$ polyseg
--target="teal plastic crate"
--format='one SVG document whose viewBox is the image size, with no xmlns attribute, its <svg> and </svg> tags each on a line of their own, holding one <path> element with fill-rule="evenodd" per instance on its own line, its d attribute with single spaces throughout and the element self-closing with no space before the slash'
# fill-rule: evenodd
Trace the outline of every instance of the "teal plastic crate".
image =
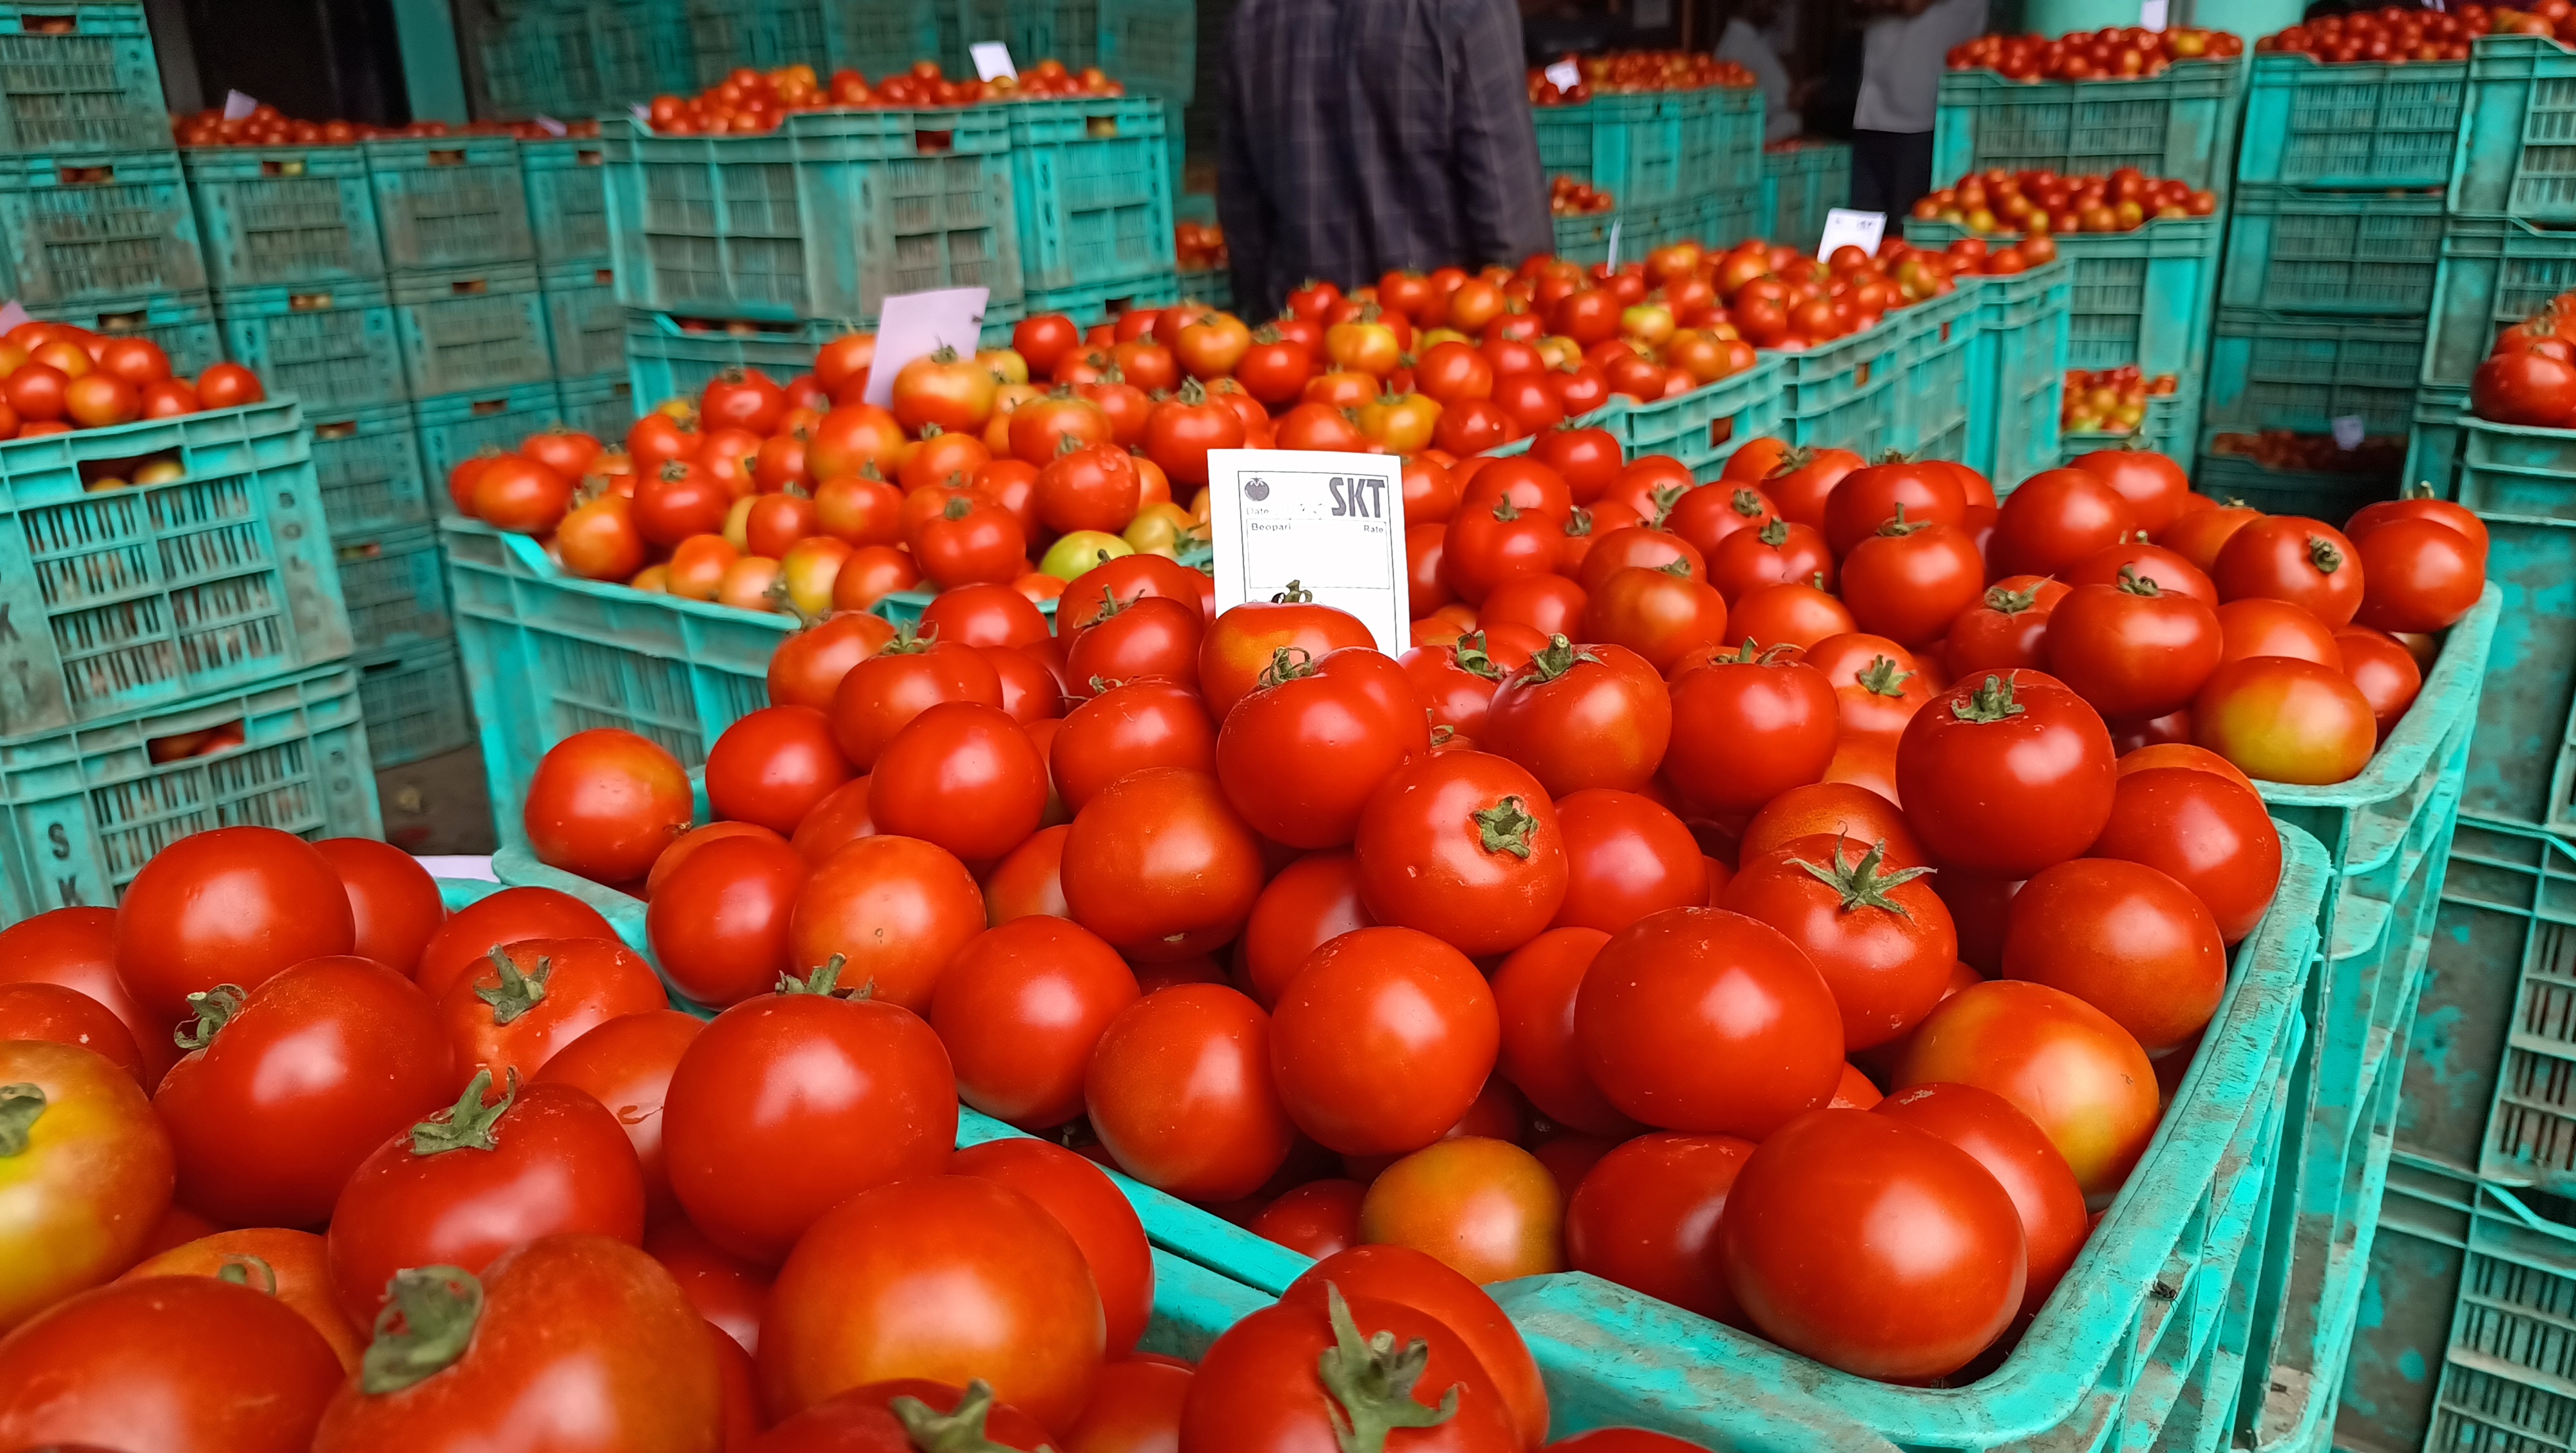
<svg viewBox="0 0 2576 1453">
<path fill-rule="evenodd" d="M 2576 287 L 2576 232 L 2548 232 L 2522 219 L 2454 216 L 2447 221 L 2420 382 L 2464 390 L 2501 329 L 2533 315 L 2559 293 Z"/>
<path fill-rule="evenodd" d="M 559 379 L 580 378 L 625 368 L 626 313 L 616 300 L 614 272 L 602 261 L 547 267 L 540 276 L 553 374 Z"/>
<path fill-rule="evenodd" d="M 2284 877 L 2272 912 L 2237 951 L 2227 996 L 2149 1149 L 2053 1296 L 1996 1371 L 1965 1388 L 1902 1388 L 1836 1372 L 1752 1337 L 1587 1276 L 1566 1274 L 1521 1279 L 1492 1288 L 1537 1357 L 1550 1391 L 1554 1436 L 1606 1426 L 1641 1426 L 1717 1448 L 1970 1450 L 2145 1447 L 2171 1422 L 2233 1392 L 2231 1368 L 2204 1360 L 2243 1342 L 2237 1317 L 2260 1259 L 2260 1237 L 2286 1098 L 2286 1072 L 2303 1039 L 2299 1002 L 2316 941 L 2315 912 L 2327 872 L 2321 848 L 2302 832 L 2284 831 Z"/>
<path fill-rule="evenodd" d="M 525 119 L 542 114 L 579 115 L 595 109 L 599 101 L 596 61 L 585 15 L 553 4 L 526 4 L 509 13 L 485 17 L 470 26 L 471 43 L 480 62 L 484 94 L 491 115 L 505 119 Z"/>
<path fill-rule="evenodd" d="M 2448 180 L 2448 206 L 2451 213 L 2512 217 L 2543 224 L 2576 225 L 2576 154 L 2565 144 L 2576 110 L 2576 54 L 2544 36 L 2488 36 L 2473 42 L 2468 68 L 2468 92 Z"/>
<path fill-rule="evenodd" d="M 1948 294 L 1936 296 L 1892 315 L 1901 326 L 1902 364 L 1898 388 L 1897 419 L 1889 446 L 1920 457 L 1957 460 L 1964 454 L 1973 396 L 1968 377 L 1979 326 L 1979 282 L 1969 281 Z"/>
<path fill-rule="evenodd" d="M 1027 288 L 1060 289 L 1153 278 L 1175 269 L 1172 172 L 1163 106 L 1149 97 L 1098 98 L 1005 104 L 1023 285 Z"/>
<path fill-rule="evenodd" d="M 225 357 L 221 330 L 210 293 L 192 292 L 29 306 L 28 313 L 40 319 L 76 324 L 104 336 L 141 336 L 162 347 L 177 375 L 191 378 Z"/>
<path fill-rule="evenodd" d="M 1700 192 L 1756 193 L 1761 187 L 1765 102 L 1761 89 L 1748 85 L 1698 88 L 1677 93 L 1681 102 L 1681 172 L 1686 190 Z"/>
<path fill-rule="evenodd" d="M 968 47 L 973 43 L 984 41 L 1010 41 L 1015 31 L 1013 0 L 939 0 L 935 18 L 939 33 L 939 45 L 934 54 L 948 75 L 961 77 L 977 75 Z M 1018 64 L 1028 65 L 1028 59 L 1018 59 Z"/>
<path fill-rule="evenodd" d="M 2207 427 L 2249 432 L 2275 428 L 2313 434 L 2329 433 L 2338 418 L 2359 417 L 2367 436 L 2402 436 L 2410 427 L 2425 333 L 2420 318 L 2314 318 L 2250 310 L 2221 310 L 2213 329 L 2203 414 Z"/>
<path fill-rule="evenodd" d="M 829 317 L 871 327 L 886 295 L 956 287 L 985 287 L 995 314 L 1020 305 L 1023 289 L 1012 191 L 1008 121 L 999 107 L 939 111 L 866 110 L 799 113 L 765 136 L 657 137 L 628 120 L 608 123 L 609 201 L 620 300 L 630 308 L 701 316 L 786 321 Z"/>
<path fill-rule="evenodd" d="M 1685 172 L 1683 162 L 1683 92 L 1603 94 L 1579 105 L 1531 108 L 1542 170 L 1548 177 L 1568 176 L 1611 194 L 1620 209 L 1633 209 L 1667 202 L 1692 200 L 1702 193 L 1702 182 Z"/>
<path fill-rule="evenodd" d="M 67 304 L 145 294 L 204 290 L 208 282 L 195 218 L 178 152 L 168 149 L 141 152 L 0 154 L 0 238 L 5 238 L 10 294 L 23 304 Z"/>
<path fill-rule="evenodd" d="M 828 75 L 829 49 L 824 0 L 686 0 L 686 17 L 700 86 L 718 85 L 730 70 L 743 67 L 766 71 L 793 64 L 812 64 Z"/>
<path fill-rule="evenodd" d="M 529 262 L 535 257 L 525 185 L 514 139 L 506 136 L 453 136 L 364 142 L 387 267 L 394 270 L 445 269 Z"/>
<path fill-rule="evenodd" d="M 1809 254 L 1819 245 L 1828 211 L 1848 205 L 1851 173 L 1851 147 L 1846 143 L 1797 139 L 1766 149 L 1762 155 L 1762 201 L 1756 230 L 1758 234 Z M 1726 239 L 1711 237 L 1711 242 L 1725 246 Z"/>
<path fill-rule="evenodd" d="M 1677 243 L 1702 240 L 1710 230 L 1711 217 L 1710 198 L 1696 198 L 1657 204 L 1621 208 L 1618 214 L 1622 221 L 1620 256 L 1623 263 L 1643 258 L 1648 252 Z M 1752 193 L 1742 193 L 1736 199 L 1749 220 L 1756 204 Z"/>
<path fill-rule="evenodd" d="M 605 147 L 600 138 L 568 138 L 518 143 L 537 263 L 548 269 L 582 265 L 605 267 L 610 253 L 605 205 Z"/>
<path fill-rule="evenodd" d="M 2224 194 L 2235 166 L 2237 126 L 2243 107 L 2247 57 L 2178 63 L 2156 78 L 2070 82 L 2015 82 L 1991 70 L 1944 70 L 1939 83 L 1932 176 L 1941 185 L 1974 171 L 2048 169 L 2063 173 L 2106 173 L 2124 165 Z"/>
<path fill-rule="evenodd" d="M 1185 300 L 1199 302 L 1221 310 L 1231 308 L 1231 275 L 1221 270 L 1160 275 L 1149 279 L 1058 290 L 1031 290 L 1026 296 L 1023 311 L 1029 318 L 1052 313 L 1063 314 L 1085 329 L 1135 309 L 1163 307 Z"/>
<path fill-rule="evenodd" d="M 69 3 L 0 4 L 0 152 L 21 153 L 54 150 L 121 151 L 169 146 L 168 118 L 145 5 L 139 0 L 73 0 Z"/>
<path fill-rule="evenodd" d="M 1183 105 L 1194 99 L 1200 59 L 1199 8 L 1192 0 L 1098 0 L 1098 65 L 1132 94 L 1148 96 Z"/>
<path fill-rule="evenodd" d="M 1013 38 L 1011 44 L 1015 60 L 1024 69 L 1039 60 L 1053 58 L 1075 72 L 1099 62 L 1100 0 L 1017 0 L 1013 7 Z"/>
<path fill-rule="evenodd" d="M 1840 447 L 1872 460 L 1894 444 L 1898 429 L 1899 384 L 1904 362 L 1901 346 L 1904 329 L 1901 317 L 1892 317 L 1869 329 L 1804 351 L 1775 354 L 1781 361 L 1782 416 L 1780 433 L 1790 444 L 1813 448 Z"/>
<path fill-rule="evenodd" d="M 440 639 L 354 659 L 370 755 L 377 770 L 406 765 L 467 747 L 475 738 L 455 642 Z"/>
<path fill-rule="evenodd" d="M 1959 459 L 2006 491 L 2031 475 L 2058 466 L 2073 273 L 2073 262 L 2062 259 L 2020 274 L 1985 277 L 1975 283 L 1978 312 L 1977 331 L 1967 360 L 1968 429 Z"/>
<path fill-rule="evenodd" d="M 2475 1178 L 2446 1163 L 2399 1150 L 2391 1156 L 2382 1208 L 2366 1251 L 2367 1272 L 2332 1432 L 2332 1447 L 2352 1453 L 2416 1453 L 2425 1446 L 2458 1300 L 2477 1193 Z"/>
<path fill-rule="evenodd" d="M 1790 364 L 1782 355 L 1767 355 L 1748 370 L 1690 391 L 1645 403 L 1614 397 L 1609 407 L 1585 418 L 1587 422 L 1607 429 L 1621 441 L 1626 458 L 1655 454 L 1670 456 L 1696 472 L 1721 466 L 1745 441 L 1779 434 L 1785 424 L 1783 385 Z"/>
<path fill-rule="evenodd" d="M 553 376 L 544 296 L 533 264 L 520 263 L 396 273 L 391 284 L 395 321 L 412 395 L 419 398 L 540 381 Z"/>
<path fill-rule="evenodd" d="M 2407 459 L 2401 481 L 2409 488 L 2427 489 L 2435 498 L 2456 498 L 2462 432 L 2459 421 L 2468 409 L 2465 388 L 2420 387 L 2415 396 Z"/>
<path fill-rule="evenodd" d="M 1607 212 L 1553 217 L 1552 222 L 1555 242 L 1554 251 L 1558 257 L 1584 265 L 1606 263 L 1614 225 L 1618 227 L 1622 258 L 1635 258 L 1639 253 L 1628 243 L 1621 213 L 1615 209 Z"/>
<path fill-rule="evenodd" d="M 622 371 L 588 378 L 559 381 L 560 417 L 567 427 L 590 434 L 615 448 L 638 417 L 630 381 Z"/>
<path fill-rule="evenodd" d="M 2075 264 L 2070 307 L 2068 368 L 2098 371 L 2135 363 L 2147 375 L 2175 374 L 2188 387 L 2203 366 L 2217 284 L 2224 217 L 2156 220 L 2131 233 L 2065 235 L 2056 240 L 2060 257 Z M 1908 221 L 1906 239 L 1919 247 L 1943 247 L 1969 233 L 1952 223 Z"/>
<path fill-rule="evenodd" d="M 2099 450 L 2126 447 L 2136 438 L 2144 447 L 2158 451 L 2180 462 L 2192 458 L 2196 449 L 2201 400 L 2187 379 L 2185 387 L 2172 394 L 2149 396 L 2144 419 L 2135 433 L 2064 431 L 2061 425 L 2061 462 L 2067 462 Z"/>
<path fill-rule="evenodd" d="M 2241 186 L 2373 189 L 2443 188 L 2448 184 L 2468 79 L 2467 62 L 2326 64 L 2298 52 L 2253 55 L 2236 179 Z"/>
<path fill-rule="evenodd" d="M 2396 498 L 2402 486 L 2397 475 L 2355 475 L 2324 471 L 2272 469 L 2244 456 L 2215 450 L 2206 439 L 2190 470 L 2195 491 L 2232 504 L 2243 504 L 2270 514 L 2285 514 L 2328 521 L 2338 525 L 2365 504 Z"/>
<path fill-rule="evenodd" d="M 152 710 L 343 657 L 351 641 L 299 408 L 290 400 L 0 443 L 0 507 L 12 520 L 0 528 L 0 598 L 13 625 L 0 635 L 0 734 L 16 737 Z M 89 492 L 93 481 L 127 477 L 143 461 L 177 462 L 183 475 L 172 483 Z"/>
<path fill-rule="evenodd" d="M 390 293 L 382 280 L 227 289 L 216 296 L 228 357 L 253 369 L 273 395 L 298 397 L 310 411 L 339 412 L 403 402 L 410 396 Z"/>
<path fill-rule="evenodd" d="M 2504 593 L 2504 622 L 2497 632 L 2491 669 L 2496 686 L 2484 700 L 2462 811 L 2481 819 L 2513 823 L 2576 838 L 2576 663 L 2576 483 L 2576 431 L 2527 429 L 2463 417 L 2456 498 L 2486 520 L 2490 534 L 2488 579 Z"/>
<path fill-rule="evenodd" d="M 2321 194 L 2276 187 L 2241 186 L 2232 199 L 2220 306 L 2264 309 L 2271 312 L 2423 316 L 2431 306 L 2444 226 L 2439 193 L 2349 195 Z"/>
<path fill-rule="evenodd" d="M 486 449 L 513 451 L 526 436 L 541 429 L 561 412 L 556 385 L 550 381 L 507 388 L 453 394 L 415 402 L 423 469 L 433 513 L 444 516 L 452 510 L 445 488 L 446 478 L 456 464 Z"/>
<path fill-rule="evenodd" d="M 305 148 L 194 147 L 181 153 L 198 219 L 207 275 L 217 289 L 232 289 L 288 285 L 302 287 L 382 279 L 385 265 L 365 155 L 358 146 Z"/>
<path fill-rule="evenodd" d="M 428 488 L 411 404 L 399 403 L 343 412 L 307 412 L 306 419 L 324 519 L 333 538 L 366 537 L 425 523 L 430 519 Z M 443 478 L 435 486 L 444 494 Z"/>
<path fill-rule="evenodd" d="M 1177 300 L 1195 302 L 1220 310 L 1231 310 L 1234 303 L 1231 271 L 1226 269 L 1207 269 L 1174 275 L 1174 284 Z M 1134 306 L 1147 306 L 1151 304 L 1140 302 Z"/>
<path fill-rule="evenodd" d="M 341 537 L 333 543 L 355 651 L 363 655 L 452 635 L 452 628 L 436 530 L 425 524 L 370 537 Z"/>
<path fill-rule="evenodd" d="M 684 94 L 695 89 L 694 53 L 684 10 L 668 0 L 599 0 L 589 6 L 594 53 L 599 70 L 603 107 L 610 110 L 647 101 L 656 94 Z M 850 10 L 874 9 L 854 6 Z"/>
<path fill-rule="evenodd" d="M 1765 235 L 1761 219 L 1761 196 L 1758 189 L 1722 192 L 1700 203 L 1698 230 L 1687 237 L 1674 240 L 1698 240 L 1716 248 L 1730 247 L 1740 241 Z"/>
<path fill-rule="evenodd" d="M 841 325 L 824 323 L 699 325 L 664 314 L 629 311 L 626 315 L 625 351 L 633 398 L 645 408 L 676 397 L 695 401 L 709 380 L 731 368 L 757 368 L 781 385 L 811 370 L 820 346 L 846 330 Z"/>
<path fill-rule="evenodd" d="M 111 906 L 152 855 L 186 835 L 229 825 L 271 826 L 307 838 L 383 836 L 361 712 L 357 671 L 335 661 L 73 728 L 11 737 L 0 761 L 0 917 L 12 922 L 62 906 Z M 240 744 L 161 761 L 188 736 L 238 731 Z"/>
</svg>

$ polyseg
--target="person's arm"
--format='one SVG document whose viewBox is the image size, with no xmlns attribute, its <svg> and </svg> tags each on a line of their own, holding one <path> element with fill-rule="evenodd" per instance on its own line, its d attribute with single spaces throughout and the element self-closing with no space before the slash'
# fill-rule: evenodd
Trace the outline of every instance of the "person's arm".
<svg viewBox="0 0 2576 1453">
<path fill-rule="evenodd" d="M 1260 174 L 1251 149 L 1244 96 L 1247 78 L 1240 63 L 1241 49 L 1231 41 L 1241 36 L 1245 13 L 1237 11 L 1221 81 L 1224 91 L 1220 120 L 1218 213 L 1229 256 L 1235 306 L 1240 315 L 1256 323 L 1274 316 L 1281 302 L 1271 275 L 1272 231 Z"/>
<path fill-rule="evenodd" d="M 1529 105 L 1518 13 L 1512 0 L 1464 0 L 1452 8 L 1460 23 L 1452 44 L 1451 153 L 1464 234 L 1478 261 L 1517 264 L 1530 256 L 1554 251 L 1554 233 Z"/>
</svg>

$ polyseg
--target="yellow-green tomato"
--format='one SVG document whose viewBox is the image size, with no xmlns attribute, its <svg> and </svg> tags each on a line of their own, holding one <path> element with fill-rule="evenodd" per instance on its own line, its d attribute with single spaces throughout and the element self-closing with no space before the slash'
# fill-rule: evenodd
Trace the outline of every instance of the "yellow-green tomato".
<svg viewBox="0 0 2576 1453">
<path fill-rule="evenodd" d="M 1050 548 L 1038 566 L 1041 573 L 1069 582 L 1105 561 L 1135 553 L 1135 548 L 1119 536 L 1105 531 L 1077 530 L 1065 534 Z"/>
<path fill-rule="evenodd" d="M 171 1203 L 175 1170 L 170 1138 L 132 1075 L 91 1050 L 46 1041 L 0 1040 L 0 1332 L 5 1332 L 65 1298 L 109 1280 L 136 1261 Z"/>
</svg>

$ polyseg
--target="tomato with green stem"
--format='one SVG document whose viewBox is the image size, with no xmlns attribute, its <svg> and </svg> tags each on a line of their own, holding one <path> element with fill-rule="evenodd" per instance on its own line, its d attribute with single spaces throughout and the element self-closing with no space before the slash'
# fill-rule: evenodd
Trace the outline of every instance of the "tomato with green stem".
<svg viewBox="0 0 2576 1453">
<path fill-rule="evenodd" d="M 1684 669 L 1669 685 L 1673 745 L 1664 762 L 1665 779 L 1690 803 L 1713 813 L 1750 813 L 1791 788 L 1821 780 L 1836 750 L 1838 711 L 1832 683 L 1814 667 L 1748 641 L 1740 650 L 1715 654 L 1706 663 Z"/>
<path fill-rule="evenodd" d="M 649 962 L 614 939 L 541 939 L 519 941 L 493 950 L 485 973 L 462 979 L 439 1001 L 438 1014 L 453 1055 L 452 1088 L 479 1071 L 532 1079 L 549 1060 L 591 1030 L 612 1019 L 664 1010 L 669 997 Z"/>
<path fill-rule="evenodd" d="M 0 1331 L 17 1326 L 61 1300 L 116 1275 L 140 1256 L 171 1201 L 175 1164 L 171 1138 L 131 1075 L 88 1049 L 40 1040 L 0 1040 L 0 1193 L 14 1209 L 0 1236 Z M 0 1365 L 6 1365 L 8 1342 L 0 1342 Z"/>
<path fill-rule="evenodd" d="M 2012 881 L 2086 851 L 2108 818 L 2116 775 L 2115 756 L 2107 729 L 2092 707 L 2055 679 L 2034 671 L 2007 671 L 1962 680 L 1917 711 L 1898 743 L 1894 768 L 1909 824 L 1936 860 L 1946 868 Z"/>
<path fill-rule="evenodd" d="M 1469 954 L 1505 953 L 1543 932 L 1563 902 L 1569 881 L 1563 838 L 1549 795 L 1531 773 L 1505 758 L 1484 753 L 1454 752 L 1414 758 L 1385 779 L 1362 812 L 1354 845 L 1365 903 L 1378 921 L 1421 930 Z"/>
<path fill-rule="evenodd" d="M 1958 954 L 1957 935 L 1948 910 L 1924 879 L 1931 869 L 1921 866 L 1887 867 L 1884 841 L 1858 842 L 1839 834 L 1799 838 L 1743 863 L 1719 900 L 1724 907 L 1771 925 L 1803 951 L 1831 989 L 1841 1015 L 1845 1052 L 1870 1048 L 1901 1036 L 1939 1003 Z"/>
<path fill-rule="evenodd" d="M 1633 650 L 1614 644 L 1579 646 L 1559 635 L 1505 678 L 1493 694 L 1480 740 L 1486 748 L 1523 766 L 1552 794 L 1563 795 L 1595 786 L 1636 792 L 1652 779 L 1674 736 L 1674 709 L 1657 670 Z"/>
</svg>

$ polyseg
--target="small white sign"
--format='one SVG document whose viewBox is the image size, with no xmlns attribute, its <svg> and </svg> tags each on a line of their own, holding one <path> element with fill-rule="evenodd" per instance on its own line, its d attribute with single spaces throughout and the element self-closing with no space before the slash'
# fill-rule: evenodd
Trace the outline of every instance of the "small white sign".
<svg viewBox="0 0 2576 1453">
<path fill-rule="evenodd" d="M 489 856 L 460 856 L 422 855 L 415 858 L 434 878 L 498 882 Z"/>
<path fill-rule="evenodd" d="M 2169 0 L 2141 0 L 2139 24 L 2140 28 L 2154 32 L 2162 32 L 2167 28 L 2169 13 Z"/>
<path fill-rule="evenodd" d="M 2332 435 L 2339 449 L 2345 451 L 2351 451 L 2360 447 L 2365 438 L 2365 423 L 2357 414 L 2335 417 L 2331 422 Z"/>
<path fill-rule="evenodd" d="M 1379 649 L 1395 656 L 1410 646 L 1410 616 L 1400 457 L 1387 455 L 1271 450 L 1216 450 L 1209 453 L 1211 543 L 1214 557 L 1215 605 L 1219 611 L 1250 601 L 1267 601 L 1297 585 L 1319 603 L 1347 611 L 1367 625 Z"/>
<path fill-rule="evenodd" d="M 227 120 L 241 120 L 249 118 L 260 104 L 256 99 L 237 90 L 228 90 L 223 109 L 223 117 Z"/>
<path fill-rule="evenodd" d="M 1607 268 L 1615 273 L 1618 266 L 1619 258 L 1621 230 L 1621 221 L 1615 218 L 1611 226 L 1608 241 Z"/>
<path fill-rule="evenodd" d="M 629 108 L 634 120 L 638 123 L 650 126 L 650 113 L 646 105 L 640 104 L 630 104 Z"/>
<path fill-rule="evenodd" d="M 904 366 L 945 346 L 970 357 L 980 349 L 980 325 L 988 304 L 988 288 L 959 288 L 886 297 L 877 334 L 877 346 L 863 398 L 867 403 L 889 406 L 894 379 Z"/>
<path fill-rule="evenodd" d="M 17 300 L 12 299 L 0 305 L 0 335 L 4 335 L 8 332 L 32 320 L 30 315 Z"/>
<path fill-rule="evenodd" d="M 1559 91 L 1570 90 L 1582 82 L 1580 67 L 1573 60 L 1560 60 L 1544 68 L 1543 75 Z"/>
<path fill-rule="evenodd" d="M 1886 214 L 1835 208 L 1830 210 L 1815 256 L 1821 260 L 1829 260 L 1835 251 L 1846 245 L 1857 246 L 1872 256 L 1876 255 L 1885 230 Z"/>
<path fill-rule="evenodd" d="M 977 70 L 980 80 L 988 82 L 1003 78 L 1016 79 L 1017 73 L 1007 44 L 1002 42 L 977 42 L 969 45 L 970 56 Z"/>
<path fill-rule="evenodd" d="M 532 118 L 535 125 L 549 136 L 562 137 L 568 134 L 568 127 L 562 122 L 547 115 L 539 114 Z"/>
</svg>

